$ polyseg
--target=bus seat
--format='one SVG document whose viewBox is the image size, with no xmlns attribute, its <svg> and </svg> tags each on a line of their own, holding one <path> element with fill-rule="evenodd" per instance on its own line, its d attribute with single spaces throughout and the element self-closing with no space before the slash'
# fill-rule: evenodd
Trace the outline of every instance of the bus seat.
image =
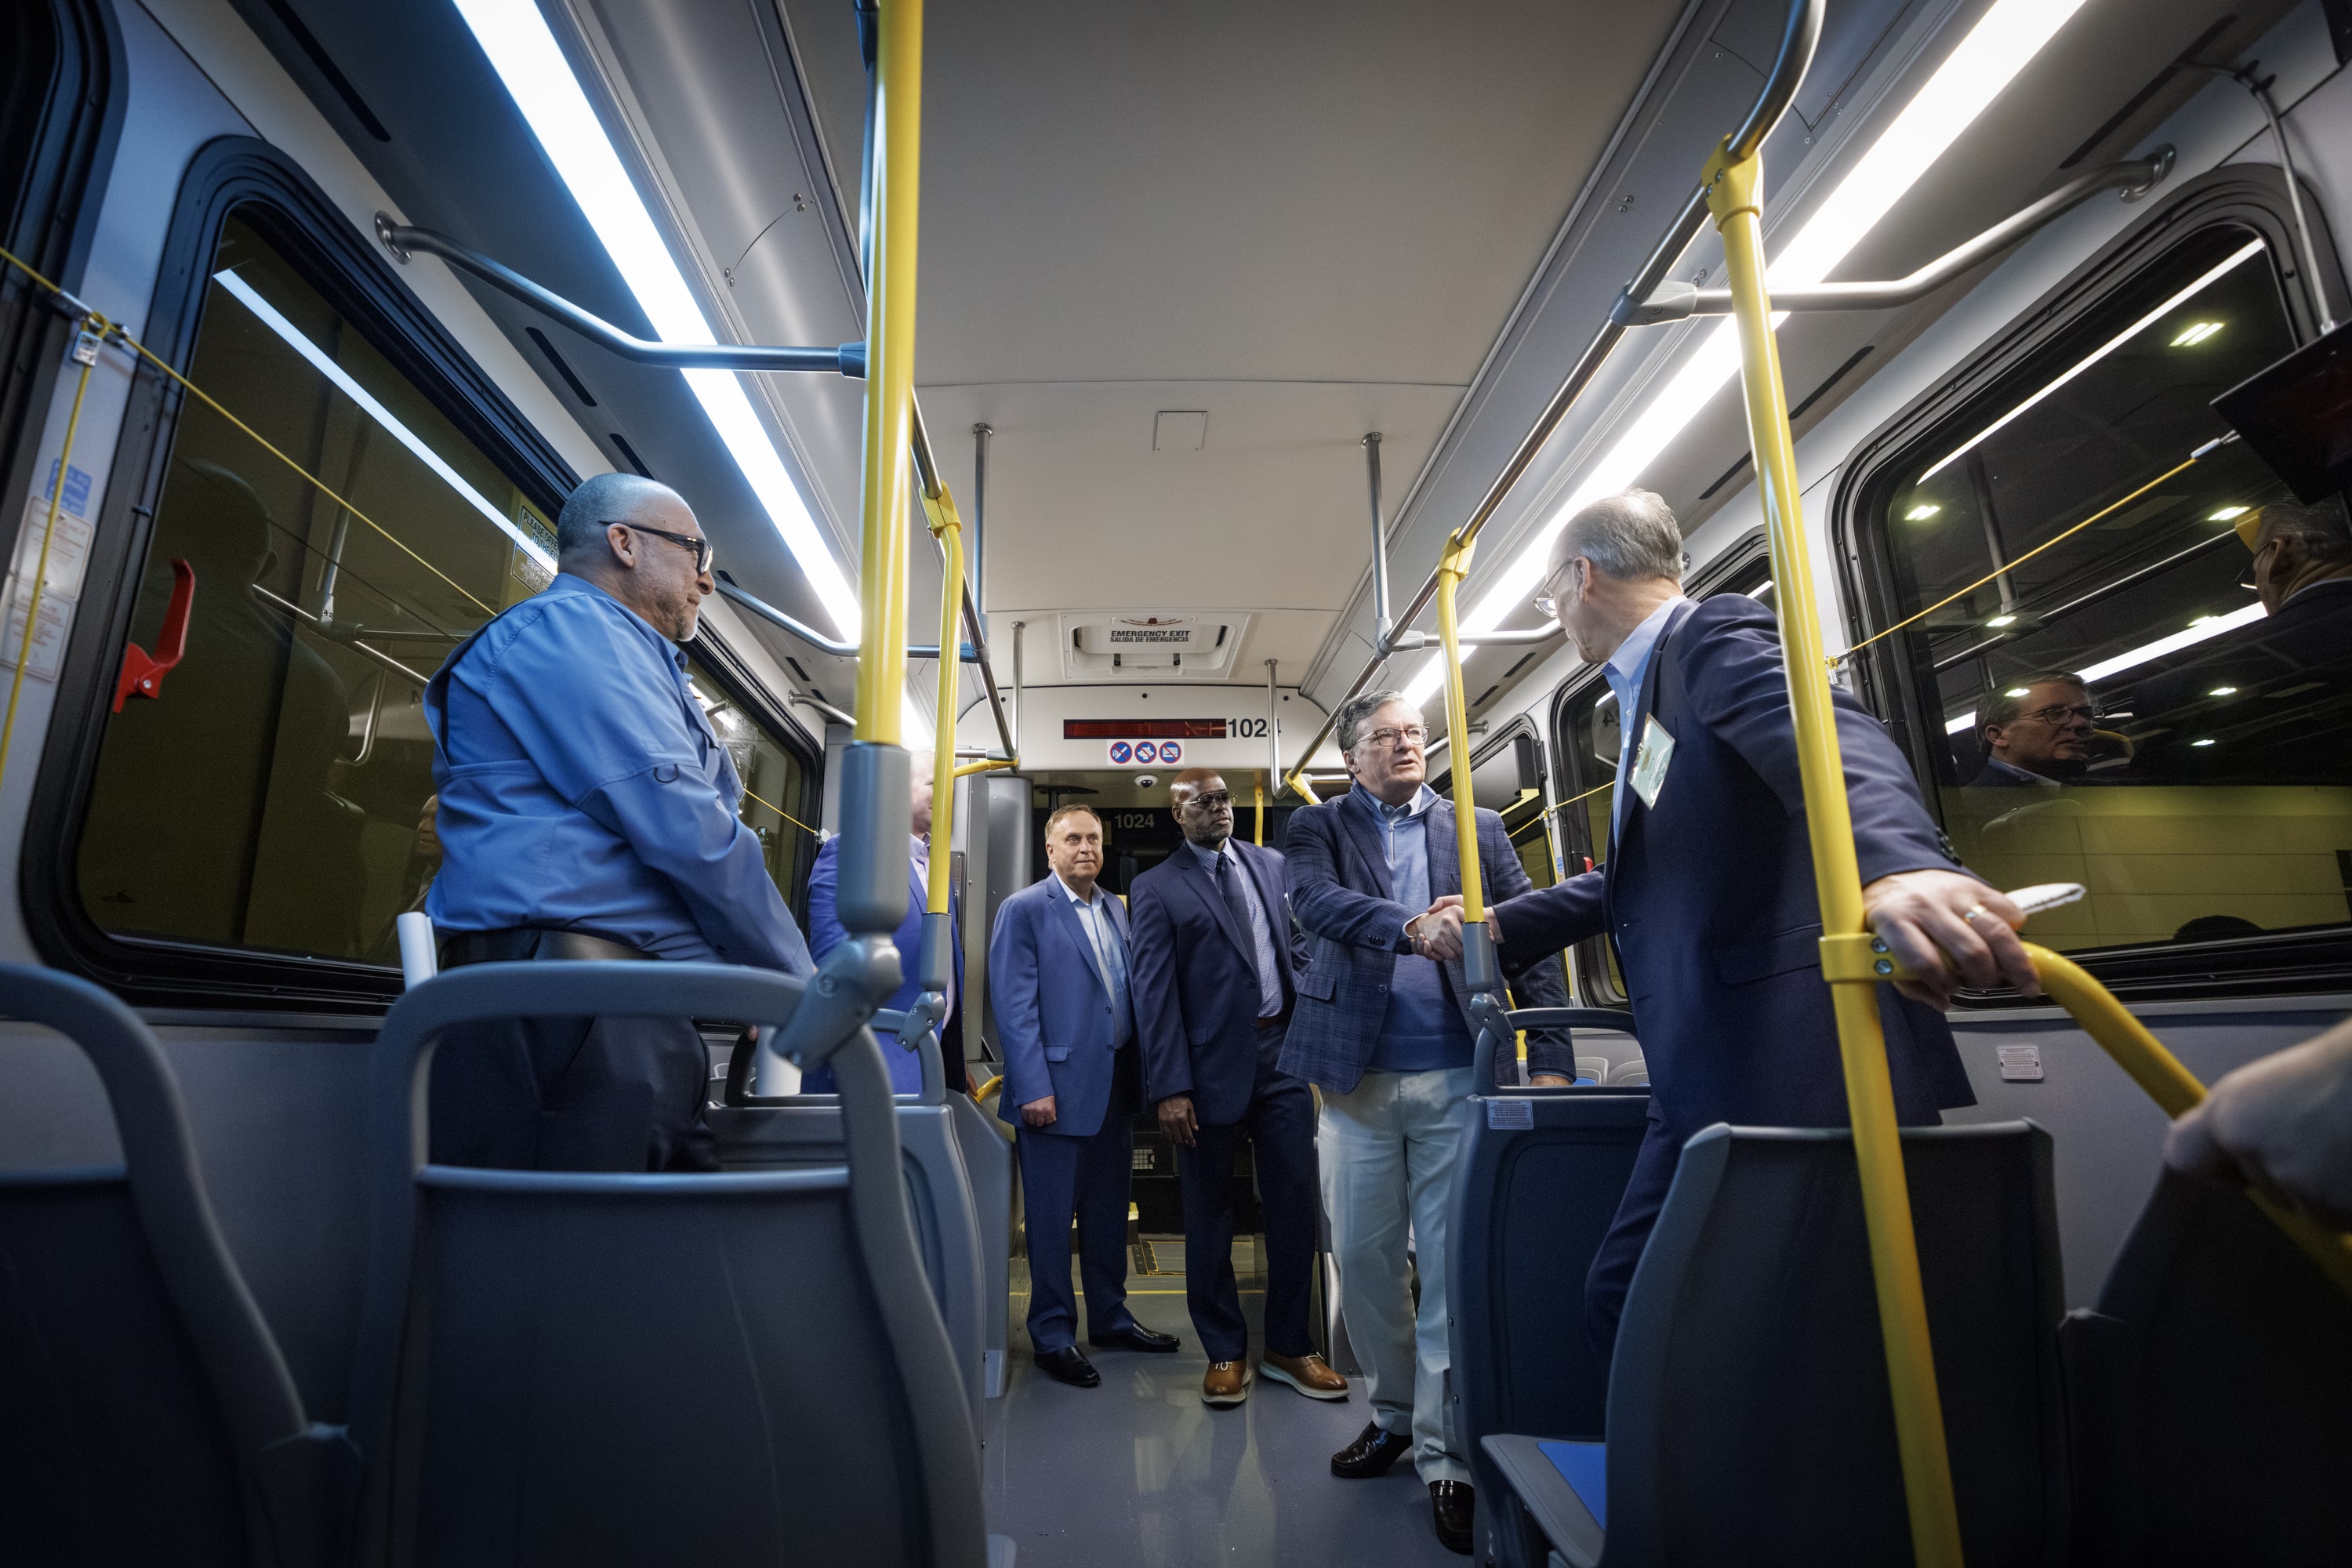
<svg viewBox="0 0 2352 1568">
<path fill-rule="evenodd" d="M 1645 1059 L 1637 1056 L 1617 1064 L 1601 1081 L 1609 1087 L 1647 1086 L 1650 1080 Z"/>
<path fill-rule="evenodd" d="M 2345 1562 L 2352 1538 L 2352 1301 L 2240 1193 L 2168 1173 L 2161 1176 L 2110 1270 L 2095 1310 L 2070 1314 L 2062 1334 L 2074 1443 L 2078 1561 L 2088 1568 L 2237 1562 L 2291 1566 Z"/>
<path fill-rule="evenodd" d="M 389 1014 L 376 1046 L 370 1289 L 353 1406 L 374 1443 L 365 1538 L 370 1563 L 509 1563 L 527 1557 L 589 1568 L 654 1562 L 933 1563 L 979 1568 L 992 1557 L 982 1509 L 978 1441 L 948 1339 L 917 1253 L 887 1074 L 869 1033 L 836 1053 L 840 1163 L 710 1174 L 650 1174 L 456 1169 L 427 1164 L 424 1108 L 434 1039 L 450 1023 L 517 1015 L 712 1015 L 781 1026 L 800 1002 L 802 980 L 736 965 L 572 963 L 471 965 L 410 990 Z"/>
<path fill-rule="evenodd" d="M 0 964 L 0 1012 L 50 1027 L 75 1043 L 95 1066 L 111 1108 L 124 1163 L 105 1168 L 0 1172 L 0 1561 L 155 1567 L 261 1563 L 290 1568 L 331 1562 L 358 1486 L 359 1458 L 343 1430 L 309 1422 L 285 1360 L 225 1244 L 198 1168 L 177 1085 L 152 1032 L 115 996 L 83 980 L 37 967 Z"/>
<path fill-rule="evenodd" d="M 1009 1289 L 1009 1263 L 1002 1257 L 1009 1218 L 990 1228 L 992 1214 L 1009 1211 L 1012 1148 L 992 1131 L 992 1147 L 982 1147 L 953 1102 L 970 1100 L 947 1089 L 935 1037 L 926 1035 L 919 1044 L 923 1061 L 920 1092 L 894 1099 L 906 1171 L 904 1182 L 920 1258 L 956 1353 L 962 1386 L 975 1414 L 992 1384 L 989 1351 L 1003 1351 L 1002 1299 Z M 709 1116 L 723 1166 L 734 1171 L 838 1165 L 843 1158 L 842 1100 L 835 1093 L 763 1098 L 749 1093 L 749 1050 L 739 1050 L 730 1068 L 727 1105 L 711 1108 Z M 878 1042 L 884 1052 L 903 1049 L 896 1038 L 885 1035 Z M 995 1356 L 994 1387 L 1002 1388 L 1003 1357 Z"/>
<path fill-rule="evenodd" d="M 1501 1089 L 1475 1097 L 1456 1167 L 1449 1220 L 1449 1418 L 1481 1500 L 1500 1498 L 1503 1477 L 1478 1444 L 1488 1434 L 1519 1432 L 1551 1437 L 1600 1437 L 1602 1430 L 1607 1374 L 1590 1350 L 1583 1310 L 1585 1278 L 1627 1183 L 1647 1121 L 1648 1094 L 1580 1086 Z M 1542 1015 L 1547 1025 L 1622 1028 L 1624 1016 L 1557 1008 Z M 1517 1568 L 1510 1543 L 1497 1542 L 1498 1562 Z M 1524 1027 L 1537 1013 L 1514 1013 L 1513 1025 Z M 1578 1057 L 1580 1075 L 1596 1059 Z"/>
<path fill-rule="evenodd" d="M 1497 1436 L 1482 1445 L 1509 1482 L 1496 1533 L 1517 1532 L 1522 1552 L 1539 1562 L 1548 1547 L 1575 1567 L 1731 1562 L 1906 1562 L 1911 1544 L 1851 1135 L 1841 1130 L 1734 1129 L 1718 1124 L 1692 1137 L 1632 1287 L 1611 1373 L 1606 1447 Z M 1905 1130 L 1902 1138 L 1964 1547 L 1970 1562 L 2059 1564 L 2069 1548 L 2064 1424 L 2056 1345 L 2063 1295 L 2048 1134 L 2029 1122 Z"/>
<path fill-rule="evenodd" d="M 983 1293 L 982 1396 L 988 1398 L 1001 1397 L 1006 1386 L 1009 1325 L 1010 1259 L 1013 1180 L 1013 1145 L 1003 1136 L 1003 1124 L 968 1096 L 950 1093 L 946 1099 L 970 1184 L 982 1260 Z"/>
<path fill-rule="evenodd" d="M 1610 1068 L 1608 1058 L 1601 1056 L 1576 1056 L 1574 1059 L 1576 1082 L 1598 1085 L 1605 1082 Z"/>
</svg>

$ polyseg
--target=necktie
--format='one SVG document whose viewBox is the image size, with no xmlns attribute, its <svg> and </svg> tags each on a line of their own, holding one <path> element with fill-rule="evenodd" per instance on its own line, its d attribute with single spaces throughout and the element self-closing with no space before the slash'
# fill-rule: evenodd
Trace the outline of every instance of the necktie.
<svg viewBox="0 0 2352 1568">
<path fill-rule="evenodd" d="M 1263 992 L 1265 977 L 1258 971 L 1256 949 L 1246 893 L 1241 884 L 1241 873 L 1228 852 L 1217 856 L 1215 879 L 1221 895 L 1231 913 L 1245 955 Z"/>
</svg>

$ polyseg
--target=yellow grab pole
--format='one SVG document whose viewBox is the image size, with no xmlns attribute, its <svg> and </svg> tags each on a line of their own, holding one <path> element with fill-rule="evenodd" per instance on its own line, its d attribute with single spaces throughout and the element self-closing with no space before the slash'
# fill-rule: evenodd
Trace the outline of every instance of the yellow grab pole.
<svg viewBox="0 0 2352 1568">
<path fill-rule="evenodd" d="M 2070 960 L 2038 944 L 2027 943 L 2024 947 L 2046 991 L 2168 1116 L 2176 1119 L 2205 1100 L 2205 1088 L 2102 984 Z M 2334 1230 L 2259 1192 L 2249 1189 L 2249 1197 L 2339 1287 L 2352 1293 L 2352 1237 Z"/>
<path fill-rule="evenodd" d="M 1263 772 L 1254 773 L 1254 793 L 1255 810 L 1255 844 L 1262 847 L 1265 840 L 1266 805 L 1265 792 L 1265 779 Z"/>
<path fill-rule="evenodd" d="M 1458 637 L 1456 595 L 1459 585 L 1468 574 L 1475 541 L 1456 533 L 1449 537 L 1438 564 L 1437 608 L 1445 676 L 1449 750 L 1465 922 L 1471 926 L 1483 926 L 1486 917 L 1475 820 L 1475 795 L 1471 785 L 1465 692 Z"/>
<path fill-rule="evenodd" d="M 1287 782 L 1290 787 L 1310 805 L 1321 804 L 1303 769 L 1288 775 Z"/>
<path fill-rule="evenodd" d="M 986 759 L 954 767 L 954 776 L 959 778 L 985 772 L 1013 768 L 1018 765 L 1017 759 Z"/>
<path fill-rule="evenodd" d="M 951 843 L 954 782 L 960 772 L 954 762 L 956 722 L 960 685 L 961 630 L 960 621 L 963 579 L 963 552 L 961 518 L 950 492 L 942 482 L 938 495 L 922 497 L 931 531 L 944 548 L 933 758 L 932 853 L 929 858 L 927 913 L 944 916 L 950 911 L 950 856 L 939 851 Z"/>
<path fill-rule="evenodd" d="M 919 247 L 923 15 L 921 0 L 890 0 L 879 11 L 879 107 L 875 130 L 882 143 L 877 158 L 868 284 L 867 379 L 866 384 L 860 590 L 862 643 L 856 688 L 856 742 L 896 746 L 902 742 L 901 698 L 905 679 L 908 502 Z"/>
<path fill-rule="evenodd" d="M 1875 952 L 1866 929 L 1858 866 L 1803 527 L 1791 433 L 1771 320 L 1760 231 L 1761 157 L 1730 160 L 1727 138 L 1705 171 L 1709 206 L 1724 242 L 1742 363 L 1742 387 L 1779 598 L 1786 668 L 1822 922 L 1822 956 L 1832 994 L 1916 1560 L 1933 1568 L 1956 1568 L 1962 1561 L 1959 1532 L 1876 991 L 1894 965 Z"/>
</svg>

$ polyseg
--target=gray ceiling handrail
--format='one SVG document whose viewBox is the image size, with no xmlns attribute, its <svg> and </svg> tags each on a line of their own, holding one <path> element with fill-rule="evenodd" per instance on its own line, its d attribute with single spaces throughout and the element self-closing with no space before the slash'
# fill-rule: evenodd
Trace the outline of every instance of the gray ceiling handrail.
<svg viewBox="0 0 2352 1568">
<path fill-rule="evenodd" d="M 745 591 L 727 578 L 713 579 L 720 595 L 760 618 L 773 624 L 835 657 L 854 658 L 859 654 L 858 644 L 824 637 L 822 633 Z M 909 645 L 906 652 L 909 658 L 937 659 L 940 650 L 937 645 Z M 981 653 L 967 642 L 958 647 L 961 662 L 981 663 Z"/>
<path fill-rule="evenodd" d="M 1879 281 L 1830 282 L 1770 289 L 1773 309 L 1796 311 L 1886 309 L 1916 301 L 2102 192 L 2118 189 L 2126 202 L 2139 199 L 2168 175 L 2174 163 L 2174 150 L 2167 145 L 2146 158 L 2120 163 L 2070 182 L 1904 278 Z M 1630 326 L 1648 326 L 1700 316 L 1730 314 L 1733 309 L 1729 289 L 1702 289 L 1690 283 L 1669 279 L 1637 302 L 1630 290 L 1621 295 L 1612 318 Z"/>
<path fill-rule="evenodd" d="M 1629 328 L 1612 319 L 1604 321 L 1458 532 L 1465 540 L 1474 539 L 1514 488 Z M 1781 47 L 1753 109 L 1734 135 L 1734 153 L 1753 150 L 1778 122 L 1799 90 L 1819 37 L 1826 0 L 1792 0 Z M 1701 227 L 1706 216 L 1706 188 L 1696 187 L 1624 292 L 1645 300 L 1656 289 Z M 1390 656 L 1375 653 L 1299 754 L 1290 773 L 1300 775 L 1333 730 L 1339 709 L 1368 688 Z M 1406 628 L 1434 598 L 1439 577 L 1434 570 L 1395 621 Z M 1551 629 L 1538 628 L 1514 640 L 1539 641 L 1555 634 Z M 1481 639 L 1498 640 L 1493 633 L 1480 633 Z"/>
</svg>

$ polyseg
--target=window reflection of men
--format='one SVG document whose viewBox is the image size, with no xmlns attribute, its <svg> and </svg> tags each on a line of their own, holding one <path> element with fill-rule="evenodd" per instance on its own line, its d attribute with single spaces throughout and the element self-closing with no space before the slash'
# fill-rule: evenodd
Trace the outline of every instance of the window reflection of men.
<svg viewBox="0 0 2352 1568">
<path fill-rule="evenodd" d="M 2080 780 L 2091 760 L 2095 715 L 2082 678 L 2063 671 L 2032 675 L 1986 700 L 1979 710 L 1978 722 L 1989 753 L 1984 770 L 1971 782 L 1978 786 L 2054 786 Z"/>
<path fill-rule="evenodd" d="M 2332 499 L 2317 505 L 2273 504 L 2240 521 L 2238 531 L 2254 556 L 2242 581 L 2258 592 L 2269 620 L 2263 638 L 2266 645 L 2284 651 L 2288 643 L 2305 644 L 2314 658 L 2341 658 L 2347 632 L 2352 630 L 2352 534 L 2342 501 Z"/>
</svg>

